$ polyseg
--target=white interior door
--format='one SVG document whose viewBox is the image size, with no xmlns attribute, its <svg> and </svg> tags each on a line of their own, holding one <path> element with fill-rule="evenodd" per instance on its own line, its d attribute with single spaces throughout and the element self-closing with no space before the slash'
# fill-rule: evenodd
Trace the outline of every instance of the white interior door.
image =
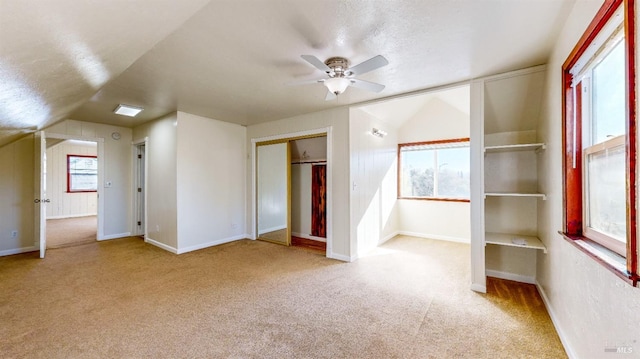
<svg viewBox="0 0 640 359">
<path fill-rule="evenodd" d="M 46 203 L 49 201 L 46 196 L 46 140 L 44 131 L 35 132 L 34 147 L 34 157 L 35 161 L 34 176 L 35 179 L 34 184 L 34 200 L 35 240 L 39 242 L 40 252 L 40 258 L 44 258 L 46 250 Z"/>
</svg>

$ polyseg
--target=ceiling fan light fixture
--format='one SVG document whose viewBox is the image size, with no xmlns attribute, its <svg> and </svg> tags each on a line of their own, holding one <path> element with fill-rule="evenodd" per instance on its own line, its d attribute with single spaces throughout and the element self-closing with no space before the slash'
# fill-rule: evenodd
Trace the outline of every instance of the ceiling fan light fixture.
<svg viewBox="0 0 640 359">
<path fill-rule="evenodd" d="M 134 117 L 144 109 L 142 108 L 123 104 L 119 104 L 114 110 L 114 113 L 117 114 L 132 117 Z"/>
<path fill-rule="evenodd" d="M 347 78 L 339 77 L 335 77 L 337 78 L 330 78 L 324 81 L 324 85 L 328 88 L 328 90 L 336 95 L 338 95 L 344 92 L 348 86 L 349 86 L 350 82 Z"/>
</svg>

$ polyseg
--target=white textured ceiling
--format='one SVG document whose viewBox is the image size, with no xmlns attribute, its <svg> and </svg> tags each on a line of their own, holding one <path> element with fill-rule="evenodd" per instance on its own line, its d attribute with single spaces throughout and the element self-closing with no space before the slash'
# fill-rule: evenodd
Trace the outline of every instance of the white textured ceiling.
<svg viewBox="0 0 640 359">
<path fill-rule="evenodd" d="M 545 63 L 554 40 L 575 0 L 313 0 L 130 0 L 124 1 L 102 0 L 85 1 L 69 0 L 0 0 L 0 146 L 26 132 L 31 132 L 67 118 L 120 125 L 130 127 L 178 110 L 225 121 L 247 125 L 390 96 L 539 64 Z M 355 64 L 380 54 L 389 59 L 389 66 L 361 76 L 362 79 L 386 84 L 386 89 L 377 95 L 351 87 L 335 101 L 324 101 L 325 89 L 322 85 L 286 86 L 288 82 L 322 77 L 323 73 L 301 60 L 301 54 L 315 55 L 322 60 L 332 56 L 345 56 Z M 110 113 L 119 102 L 141 106 L 146 109 L 134 119 Z"/>
</svg>

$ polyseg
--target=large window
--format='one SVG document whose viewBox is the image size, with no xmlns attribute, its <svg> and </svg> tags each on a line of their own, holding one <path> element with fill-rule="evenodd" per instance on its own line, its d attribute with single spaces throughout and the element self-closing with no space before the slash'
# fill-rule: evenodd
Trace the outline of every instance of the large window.
<svg viewBox="0 0 640 359">
<path fill-rule="evenodd" d="M 470 193 L 470 167 L 469 138 L 415 143 L 400 144 L 398 149 L 399 167 L 398 174 L 399 198 L 463 201 L 468 201 Z"/>
<path fill-rule="evenodd" d="M 636 184 L 635 68 L 634 24 L 633 1 L 607 0 L 563 66 L 564 86 L 564 147 L 565 151 L 564 174 L 564 201 L 565 227 L 563 233 L 566 238 L 620 276 L 637 285 L 638 275 L 636 236 Z"/>
<path fill-rule="evenodd" d="M 67 155 L 67 192 L 96 192 L 98 187 L 98 162 L 96 156 L 74 155 Z"/>
</svg>

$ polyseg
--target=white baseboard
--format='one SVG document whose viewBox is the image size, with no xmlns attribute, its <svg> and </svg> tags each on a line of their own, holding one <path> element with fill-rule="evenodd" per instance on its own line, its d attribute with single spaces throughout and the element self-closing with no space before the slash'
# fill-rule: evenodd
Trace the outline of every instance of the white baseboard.
<svg viewBox="0 0 640 359">
<path fill-rule="evenodd" d="M 178 248 L 176 253 L 181 254 L 201 249 L 235 241 L 248 238 L 246 234 L 239 235 L 227 238 L 216 240 L 209 242 L 195 245 L 184 248 Z"/>
<path fill-rule="evenodd" d="M 394 231 L 394 232 L 386 236 L 380 240 L 379 239 L 378 245 L 381 245 L 393 238 L 400 234 L 400 232 L 398 231 Z"/>
<path fill-rule="evenodd" d="M 398 231 L 397 234 L 422 238 L 447 241 L 461 243 L 470 244 L 470 239 L 468 238 L 455 237 L 439 235 L 405 231 Z"/>
<path fill-rule="evenodd" d="M 492 270 L 486 269 L 486 276 L 502 279 L 515 281 L 525 283 L 532 284 L 536 284 L 536 281 L 534 277 L 511 273 Z"/>
<path fill-rule="evenodd" d="M 291 235 L 294 236 L 301 238 L 317 241 L 326 243 L 326 238 L 319 237 L 310 235 L 311 234 L 305 234 L 296 232 L 292 232 Z"/>
<path fill-rule="evenodd" d="M 130 232 L 126 232 L 124 233 L 114 234 L 102 236 L 102 237 L 98 239 L 100 241 L 114 239 L 128 237 L 132 236 Z"/>
<path fill-rule="evenodd" d="M 557 316 L 552 308 L 548 297 L 542 286 L 536 280 L 535 284 L 542 298 L 544 304 L 550 317 L 567 355 L 571 359 L 578 358 L 574 351 L 567 340 L 567 336 L 560 326 Z"/>
<path fill-rule="evenodd" d="M 93 216 L 97 216 L 97 213 L 92 213 L 90 214 L 85 214 L 73 215 L 69 215 L 51 216 L 46 218 L 47 220 L 52 219 L 58 219 L 77 218 Z"/>
<path fill-rule="evenodd" d="M 168 251 L 175 254 L 178 254 L 176 249 L 175 248 L 162 243 L 152 239 L 148 237 L 145 237 L 145 242 L 151 244 L 160 248 Z"/>
<path fill-rule="evenodd" d="M 470 289 L 476 292 L 485 293 L 487 292 L 486 287 L 486 286 L 474 283 L 472 283 Z"/>
<path fill-rule="evenodd" d="M 30 246 L 32 247 L 25 247 L 13 249 L 4 250 L 0 251 L 0 256 L 5 256 L 30 252 L 38 251 L 40 247 L 34 246 Z"/>
<path fill-rule="evenodd" d="M 358 258 L 356 257 L 352 257 L 334 253 L 328 253 L 327 256 L 327 258 L 329 258 L 338 260 L 346 262 L 352 262 L 356 260 Z"/>
</svg>

